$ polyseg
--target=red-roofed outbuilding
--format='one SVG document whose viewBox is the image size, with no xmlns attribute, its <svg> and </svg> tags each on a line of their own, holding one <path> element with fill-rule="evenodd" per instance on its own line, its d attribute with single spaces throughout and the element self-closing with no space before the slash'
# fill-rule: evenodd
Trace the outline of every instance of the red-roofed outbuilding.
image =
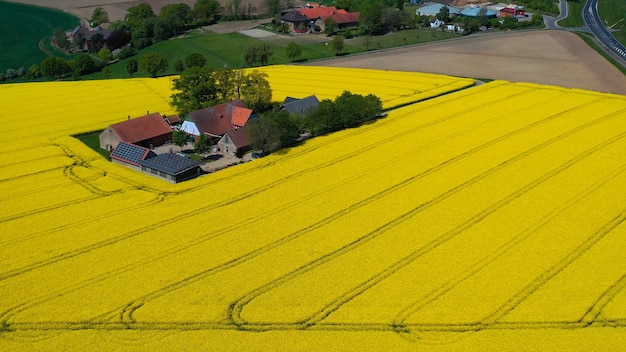
<svg viewBox="0 0 626 352">
<path fill-rule="evenodd" d="M 172 128 L 159 113 L 153 113 L 148 115 L 118 123 L 110 126 L 102 132 L 99 136 L 100 147 L 107 150 L 111 150 L 117 147 L 120 142 L 124 142 L 137 145 L 148 148 L 159 146 L 164 144 L 172 139 Z"/>
</svg>

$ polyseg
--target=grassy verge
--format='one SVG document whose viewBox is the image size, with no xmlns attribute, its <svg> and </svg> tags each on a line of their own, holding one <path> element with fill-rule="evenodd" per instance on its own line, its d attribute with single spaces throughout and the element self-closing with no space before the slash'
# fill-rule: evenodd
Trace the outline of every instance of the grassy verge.
<svg viewBox="0 0 626 352">
<path fill-rule="evenodd" d="M 76 135 L 72 136 L 78 139 L 86 145 L 100 154 L 107 159 L 109 159 L 109 152 L 101 148 L 100 147 L 99 136 L 102 131 L 94 131 L 90 132 Z"/>
<path fill-rule="evenodd" d="M 564 27 L 581 27 L 584 25 L 582 17 L 582 4 L 578 2 L 568 1 L 568 6 L 569 10 L 568 13 L 568 17 L 558 22 L 558 25 Z"/>
<path fill-rule="evenodd" d="M 626 2 L 622 0 L 604 0 L 598 2 L 598 12 L 605 25 L 610 29 L 617 30 L 613 35 L 622 45 L 626 45 Z"/>
<path fill-rule="evenodd" d="M 607 60 L 617 68 L 624 74 L 626 75 L 626 68 L 610 55 L 600 48 L 593 40 L 590 34 L 586 33 L 578 32 L 574 32 L 592 48 L 595 50 Z"/>
</svg>

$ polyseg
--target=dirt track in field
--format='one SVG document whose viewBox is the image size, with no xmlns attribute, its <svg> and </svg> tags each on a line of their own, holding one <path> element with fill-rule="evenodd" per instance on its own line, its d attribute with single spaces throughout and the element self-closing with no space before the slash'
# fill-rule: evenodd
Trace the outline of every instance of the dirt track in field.
<svg viewBox="0 0 626 352">
<path fill-rule="evenodd" d="M 457 40 L 421 45 L 359 55 L 353 55 L 309 63 L 309 65 L 367 68 L 387 70 L 424 72 L 476 78 L 498 79 L 519 82 L 528 82 L 591 90 L 626 95 L 626 76 L 574 34 L 559 30 L 539 30 L 535 31 L 513 32 L 480 36 L 474 35 Z M 104 7 L 108 12 L 112 21 L 123 18 L 125 10 L 141 1 L 115 0 L 11 0 L 16 2 L 57 8 L 89 18 L 96 6 Z M 167 3 L 187 3 L 192 7 L 196 0 L 145 0 L 151 4 L 156 14 Z M 254 0 L 260 7 L 264 0 Z"/>
</svg>

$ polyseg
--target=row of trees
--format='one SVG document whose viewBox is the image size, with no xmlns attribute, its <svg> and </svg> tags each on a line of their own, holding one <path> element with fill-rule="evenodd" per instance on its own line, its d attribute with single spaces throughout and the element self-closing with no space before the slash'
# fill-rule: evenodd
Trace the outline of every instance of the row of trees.
<svg viewBox="0 0 626 352">
<path fill-rule="evenodd" d="M 366 96 L 355 94 L 345 91 L 334 100 L 326 99 L 322 100 L 318 106 L 302 115 L 297 114 L 291 115 L 283 110 L 274 110 L 261 114 L 260 118 L 252 121 L 246 127 L 249 140 L 253 148 L 271 152 L 293 145 L 299 141 L 303 133 L 308 133 L 315 136 L 338 130 L 357 126 L 364 122 L 378 117 L 383 111 L 381 100 L 376 96 L 371 94 Z"/>
<path fill-rule="evenodd" d="M 185 70 L 178 78 L 173 81 L 175 93 L 171 97 L 171 103 L 177 110 L 181 116 L 193 111 L 225 102 L 240 99 L 250 108 L 258 112 L 267 111 L 271 106 L 271 98 L 272 94 L 266 74 L 258 71 L 254 71 L 247 74 L 241 70 L 222 69 L 214 70 L 204 66 L 200 67 L 196 66 Z"/>
</svg>

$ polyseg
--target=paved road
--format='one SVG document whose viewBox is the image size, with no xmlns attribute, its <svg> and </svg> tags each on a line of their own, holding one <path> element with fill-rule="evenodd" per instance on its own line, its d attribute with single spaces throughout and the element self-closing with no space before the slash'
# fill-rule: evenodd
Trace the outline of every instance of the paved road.
<svg viewBox="0 0 626 352">
<path fill-rule="evenodd" d="M 583 31 L 592 33 L 600 44 L 605 47 L 607 51 L 613 54 L 619 59 L 621 59 L 623 64 L 626 63 L 626 48 L 613 37 L 600 18 L 598 13 L 597 6 L 598 0 L 587 0 L 584 6 L 582 16 L 586 27 L 570 28 L 566 28 L 558 26 L 558 22 L 568 16 L 568 8 L 566 0 L 560 0 L 559 3 L 560 14 L 556 17 L 552 17 L 544 15 L 543 18 L 547 29 L 558 29 L 574 31 Z"/>
<path fill-rule="evenodd" d="M 568 16 L 568 8 L 566 0 L 560 0 L 559 3 L 559 7 L 560 13 L 557 17 L 553 17 L 545 15 L 543 15 L 544 22 L 546 26 L 546 29 L 564 29 L 558 25 L 558 21 L 562 20 Z"/>
<path fill-rule="evenodd" d="M 613 37 L 600 18 L 597 8 L 598 0 L 587 0 L 583 8 L 583 20 L 585 24 L 599 41 L 610 51 L 620 59 L 626 62 L 626 48 Z"/>
</svg>

